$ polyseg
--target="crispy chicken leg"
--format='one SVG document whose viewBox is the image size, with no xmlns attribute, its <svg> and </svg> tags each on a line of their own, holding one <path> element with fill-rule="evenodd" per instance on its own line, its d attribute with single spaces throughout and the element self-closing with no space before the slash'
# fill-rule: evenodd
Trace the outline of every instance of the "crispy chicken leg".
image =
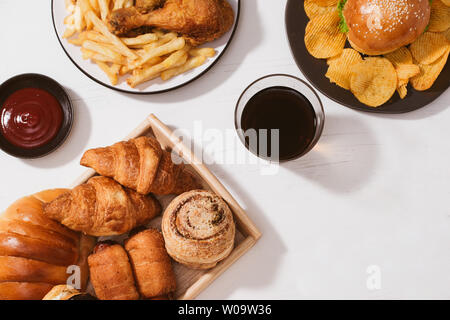
<svg viewBox="0 0 450 320">
<path fill-rule="evenodd" d="M 234 15 L 233 10 L 230 5 L 226 0 L 167 0 L 162 8 L 153 11 L 146 14 L 140 13 L 135 7 L 120 9 L 112 12 L 109 22 L 111 30 L 116 34 L 123 34 L 133 29 L 144 26 L 148 26 L 160 28 L 176 32 L 182 35 L 193 45 L 197 45 L 214 40 L 220 37 L 230 29 L 234 20 Z"/>
</svg>

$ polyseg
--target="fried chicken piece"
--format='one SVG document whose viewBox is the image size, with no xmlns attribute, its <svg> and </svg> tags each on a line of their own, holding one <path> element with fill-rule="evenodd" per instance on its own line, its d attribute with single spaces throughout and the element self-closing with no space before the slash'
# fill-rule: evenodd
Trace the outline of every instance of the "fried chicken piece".
<svg viewBox="0 0 450 320">
<path fill-rule="evenodd" d="M 135 6 L 138 11 L 142 13 L 146 13 L 155 9 L 156 8 L 162 7 L 165 1 L 163 0 L 136 0 Z"/>
<path fill-rule="evenodd" d="M 150 12 L 146 14 L 142 14 L 134 7 L 121 9 L 113 11 L 109 20 L 110 28 L 113 33 L 120 35 L 125 34 L 130 30 L 144 26 L 148 26 L 155 27 L 179 33 L 183 36 L 193 45 L 199 45 L 206 42 L 212 41 L 220 37 L 230 29 L 234 21 L 234 15 L 233 10 L 230 5 L 226 0 L 167 0 L 162 8 Z"/>
</svg>

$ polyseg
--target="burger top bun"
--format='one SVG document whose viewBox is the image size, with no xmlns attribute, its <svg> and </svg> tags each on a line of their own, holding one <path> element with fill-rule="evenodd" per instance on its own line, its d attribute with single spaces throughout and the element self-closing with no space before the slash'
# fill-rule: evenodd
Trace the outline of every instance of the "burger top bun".
<svg viewBox="0 0 450 320">
<path fill-rule="evenodd" d="M 342 12 L 349 30 L 348 35 L 348 40 L 355 49 L 362 53 L 369 55 L 378 55 L 388 53 L 413 42 L 425 31 L 430 19 L 430 7 L 429 0 L 347 0 Z"/>
</svg>

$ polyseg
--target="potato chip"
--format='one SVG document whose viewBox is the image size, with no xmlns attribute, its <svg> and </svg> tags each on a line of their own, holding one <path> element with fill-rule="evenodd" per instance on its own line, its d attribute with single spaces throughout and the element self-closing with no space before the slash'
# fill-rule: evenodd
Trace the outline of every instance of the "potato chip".
<svg viewBox="0 0 450 320">
<path fill-rule="evenodd" d="M 412 64 L 413 62 L 413 58 L 411 53 L 408 49 L 407 47 L 401 47 L 395 51 L 384 55 L 394 66 L 395 67 L 402 64 Z"/>
<path fill-rule="evenodd" d="M 431 11 L 430 22 L 428 26 L 428 31 L 433 32 L 441 32 L 447 30 L 450 26 L 450 7 L 446 5 L 439 0 L 433 0 L 431 7 Z"/>
<path fill-rule="evenodd" d="M 385 56 L 393 65 L 396 71 L 398 80 L 397 91 L 402 100 L 407 94 L 407 85 L 411 77 L 415 76 L 420 73 L 420 68 L 413 63 L 413 58 L 411 52 L 406 47 L 402 47 L 391 53 L 386 54 Z"/>
<path fill-rule="evenodd" d="M 407 93 L 407 84 L 403 84 L 397 88 L 397 91 L 401 99 L 404 99 L 406 97 Z"/>
<path fill-rule="evenodd" d="M 314 18 L 316 16 L 323 14 L 337 11 L 337 6 L 321 6 L 317 4 L 314 0 L 305 0 L 304 3 L 304 8 L 307 15 L 310 19 Z"/>
<path fill-rule="evenodd" d="M 368 58 L 357 64 L 352 67 L 352 74 L 350 84 L 350 88 L 352 92 L 359 101 L 371 107 L 377 107 L 383 104 L 389 100 L 395 92 L 397 88 L 397 75 L 394 67 L 388 59 L 379 57 L 374 57 L 372 58 Z"/>
<path fill-rule="evenodd" d="M 448 49 L 450 45 L 445 36 L 439 33 L 425 32 L 416 41 L 411 44 L 410 49 L 413 56 L 415 60 L 422 64 L 430 64 L 434 62 L 440 58 Z"/>
<path fill-rule="evenodd" d="M 450 50 L 446 50 L 448 51 L 437 60 L 431 64 L 426 65 L 424 64 L 419 64 L 420 70 L 420 74 L 415 77 L 411 78 L 411 83 L 414 89 L 419 91 L 423 91 L 431 88 L 434 83 L 443 69 L 447 61 L 450 51 Z"/>
<path fill-rule="evenodd" d="M 338 0 L 312 0 L 312 2 L 313 2 L 319 6 L 325 7 L 330 6 L 337 6 Z"/>
<path fill-rule="evenodd" d="M 441 33 L 441 34 L 445 36 L 448 42 L 450 43 L 450 28 L 445 31 Z"/>
<path fill-rule="evenodd" d="M 420 69 L 418 65 L 414 64 L 405 64 L 398 66 L 396 69 L 397 75 L 399 79 L 404 79 L 406 80 L 419 74 L 420 73 Z"/>
<path fill-rule="evenodd" d="M 352 49 L 344 49 L 341 55 L 328 59 L 329 67 L 327 72 L 325 76 L 332 82 L 335 83 L 341 87 L 348 90 L 350 89 L 351 67 L 354 65 L 363 61 L 360 53 Z"/>
<path fill-rule="evenodd" d="M 339 27 L 340 18 L 337 12 L 333 12 L 317 16 L 310 20 L 305 31 L 305 45 L 310 54 L 316 58 L 329 58 L 340 54 L 343 50 L 346 40 L 346 35 L 340 32 Z"/>
<path fill-rule="evenodd" d="M 447 6 L 450 6 L 450 0 L 441 0 L 441 2 Z"/>
</svg>

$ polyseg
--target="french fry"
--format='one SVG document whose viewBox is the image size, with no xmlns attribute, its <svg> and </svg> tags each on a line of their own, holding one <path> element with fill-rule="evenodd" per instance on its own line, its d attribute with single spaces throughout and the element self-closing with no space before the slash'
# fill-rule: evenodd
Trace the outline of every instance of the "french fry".
<svg viewBox="0 0 450 320">
<path fill-rule="evenodd" d="M 83 30 L 85 26 L 85 22 L 84 18 L 82 14 L 81 7 L 79 2 L 76 3 L 74 14 L 74 23 L 75 29 L 79 32 L 83 31 Z"/>
<path fill-rule="evenodd" d="M 93 11 L 88 11 L 86 14 L 88 19 L 90 19 L 97 30 L 101 33 L 106 37 L 107 37 L 112 44 L 117 47 L 117 48 L 123 55 L 128 57 L 131 59 L 136 59 L 139 57 L 134 53 L 133 53 L 131 49 L 130 49 L 116 36 L 109 31 L 107 25 L 97 17 Z"/>
<path fill-rule="evenodd" d="M 162 56 L 173 52 L 182 49 L 185 45 L 185 41 L 183 37 L 178 37 L 160 46 L 154 47 L 150 47 L 146 48 L 140 57 L 141 58 L 130 64 L 132 70 L 146 63 L 150 59 L 156 56 Z"/>
<path fill-rule="evenodd" d="M 62 36 L 62 38 L 68 38 L 72 36 L 77 32 L 75 28 L 73 27 L 67 27 L 64 32 Z"/>
<path fill-rule="evenodd" d="M 65 5 L 66 11 L 70 12 L 68 13 L 73 13 L 75 10 L 75 3 L 71 0 L 65 0 Z"/>
<path fill-rule="evenodd" d="M 216 51 L 212 48 L 194 48 L 189 51 L 189 55 L 195 57 L 200 56 L 209 57 L 207 58 L 213 57 L 216 53 Z"/>
<path fill-rule="evenodd" d="M 98 0 L 98 2 L 100 13 L 100 17 L 103 21 L 107 21 L 106 20 L 109 15 L 109 0 Z"/>
<path fill-rule="evenodd" d="M 152 33 L 148 33 L 146 34 L 140 35 L 134 38 L 121 38 L 121 40 L 124 44 L 128 46 L 145 45 L 153 42 L 158 40 L 158 36 L 156 34 Z"/>
<path fill-rule="evenodd" d="M 113 10 L 115 10 L 119 9 L 124 8 L 125 0 L 114 0 Z"/>
<path fill-rule="evenodd" d="M 74 26 L 74 18 L 75 14 L 73 13 L 70 15 L 66 16 L 66 17 L 63 21 L 63 22 L 65 25 L 69 25 Z"/>
<path fill-rule="evenodd" d="M 195 56 L 190 58 L 182 65 L 178 67 L 173 68 L 166 70 L 161 73 L 161 79 L 165 81 L 168 80 L 173 77 L 193 69 L 198 67 L 200 66 L 206 61 L 207 57 L 206 56 L 198 55 L 200 56 Z"/>
<path fill-rule="evenodd" d="M 71 39 L 68 40 L 68 42 L 72 44 L 77 46 L 81 46 L 86 39 L 87 39 L 87 32 L 85 31 L 80 33 L 79 33 L 77 38 Z"/>
<path fill-rule="evenodd" d="M 179 50 L 174 52 L 167 58 L 159 64 L 152 66 L 148 68 L 141 68 L 133 70 L 133 75 L 127 79 L 127 83 L 133 88 L 140 84 L 144 82 L 155 78 L 159 76 L 162 71 L 179 66 L 185 63 L 187 59 L 187 53 L 183 50 Z"/>
<path fill-rule="evenodd" d="M 109 39 L 102 34 L 95 31 L 89 31 L 86 33 L 86 37 L 89 41 L 90 40 L 103 43 L 110 43 Z"/>
<path fill-rule="evenodd" d="M 112 59 L 120 59 L 122 56 L 120 54 L 113 50 L 103 44 L 95 42 L 90 40 L 87 40 L 83 42 L 82 47 L 89 50 L 99 53 Z"/>
<path fill-rule="evenodd" d="M 134 1 L 132 0 L 126 0 L 124 4 L 124 8 L 128 8 L 133 6 L 134 5 Z"/>
<path fill-rule="evenodd" d="M 126 59 L 123 57 L 118 58 L 114 58 L 108 57 L 99 53 L 86 49 L 82 47 L 81 50 L 83 59 L 87 60 L 88 59 L 97 60 L 95 61 L 110 62 L 116 64 L 118 64 L 124 66 L 126 63 Z"/>
<path fill-rule="evenodd" d="M 90 4 L 89 0 L 78 0 L 77 2 L 77 6 L 78 4 L 80 5 L 81 13 L 82 17 L 84 18 L 86 14 L 87 11 L 93 10 Z M 92 29 L 93 25 L 91 21 L 89 19 L 85 19 L 86 27 L 88 30 Z"/>
<path fill-rule="evenodd" d="M 101 61 L 95 60 L 94 60 L 97 65 L 101 68 L 103 72 L 105 72 L 109 79 L 112 85 L 116 85 L 118 82 L 118 73 L 112 68 L 114 67 L 110 67 L 105 63 Z"/>
<path fill-rule="evenodd" d="M 90 2 L 91 7 L 98 16 L 100 13 L 100 9 L 99 4 L 97 0 L 89 0 L 89 4 Z"/>
</svg>

